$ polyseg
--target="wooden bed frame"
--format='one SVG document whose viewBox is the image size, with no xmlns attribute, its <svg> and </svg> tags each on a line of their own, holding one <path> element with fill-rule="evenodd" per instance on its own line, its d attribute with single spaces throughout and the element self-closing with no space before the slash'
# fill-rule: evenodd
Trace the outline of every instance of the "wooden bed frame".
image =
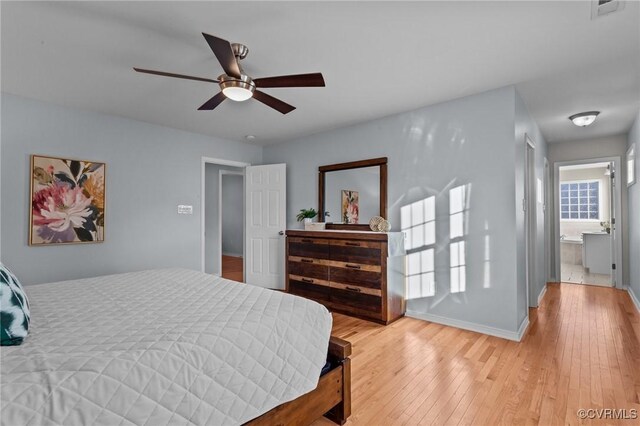
<svg viewBox="0 0 640 426">
<path fill-rule="evenodd" d="M 323 415 L 338 424 L 343 425 L 351 413 L 351 368 L 350 364 L 351 346 L 350 342 L 331 336 L 329 344 L 328 361 L 332 363 L 333 368 L 319 379 L 316 389 L 291 401 L 278 406 L 245 424 L 249 426 L 296 425 L 308 425 Z"/>
</svg>

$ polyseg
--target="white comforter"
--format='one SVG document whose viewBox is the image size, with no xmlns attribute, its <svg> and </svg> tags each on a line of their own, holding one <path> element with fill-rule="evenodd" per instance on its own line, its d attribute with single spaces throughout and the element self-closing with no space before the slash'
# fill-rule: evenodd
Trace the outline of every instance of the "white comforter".
<svg viewBox="0 0 640 426">
<path fill-rule="evenodd" d="M 323 306 L 308 300 L 187 270 L 171 269 L 124 274 L 26 287 L 32 318 L 29 335 L 22 346 L 1 348 L 1 375 L 2 425 L 181 425 L 188 424 L 211 425 L 241 424 L 314 389 L 325 361 L 332 322 L 330 314 Z"/>
</svg>

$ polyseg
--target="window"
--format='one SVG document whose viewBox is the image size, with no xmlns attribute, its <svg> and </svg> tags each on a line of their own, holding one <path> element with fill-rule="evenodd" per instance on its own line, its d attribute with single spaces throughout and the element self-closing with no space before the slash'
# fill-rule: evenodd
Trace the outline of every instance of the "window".
<svg viewBox="0 0 640 426">
<path fill-rule="evenodd" d="M 596 180 L 588 181 L 564 182 L 560 184 L 560 211 L 562 220 L 600 220 L 600 181 Z"/>
</svg>

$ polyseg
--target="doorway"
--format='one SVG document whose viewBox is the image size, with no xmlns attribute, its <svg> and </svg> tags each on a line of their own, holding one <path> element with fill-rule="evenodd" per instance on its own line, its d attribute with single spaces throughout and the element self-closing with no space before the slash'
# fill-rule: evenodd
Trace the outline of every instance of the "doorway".
<svg viewBox="0 0 640 426">
<path fill-rule="evenodd" d="M 222 193 L 221 189 L 222 179 L 227 179 L 226 174 L 238 176 L 243 180 L 244 170 L 250 165 L 247 163 L 215 158 L 203 157 L 201 163 L 201 271 L 210 274 L 223 276 L 222 247 L 223 230 L 222 219 L 224 214 L 223 205 L 221 201 Z M 241 205 L 235 207 L 237 216 L 241 219 L 241 249 L 233 248 L 234 254 L 240 254 L 240 258 L 244 257 L 244 240 L 242 236 L 244 232 L 244 193 L 243 189 L 244 183 L 242 183 L 240 194 Z M 236 269 L 234 277 L 238 277 L 240 273 L 244 279 L 244 263 L 240 265 L 241 271 L 237 271 L 237 260 L 231 269 Z"/>
<path fill-rule="evenodd" d="M 619 280 L 616 259 L 620 259 L 621 248 L 615 222 L 616 214 L 619 210 L 620 194 L 615 181 L 616 160 L 611 158 L 571 163 L 567 162 L 556 165 L 556 188 L 557 192 L 556 203 L 556 227 L 557 231 L 556 270 L 562 282 L 576 284 L 614 287 Z"/>
<path fill-rule="evenodd" d="M 240 171 L 221 169 L 219 173 L 218 210 L 219 248 L 218 252 L 220 256 L 219 260 L 221 276 L 228 279 L 239 282 L 244 282 L 244 173 Z"/>
<path fill-rule="evenodd" d="M 548 159 L 545 156 L 544 163 L 544 197 L 543 211 L 544 217 L 544 231 L 545 235 L 544 239 L 545 255 L 545 275 L 544 279 L 545 284 L 550 281 L 554 274 L 552 251 L 552 227 L 550 218 L 552 217 L 551 212 L 553 188 L 552 186 L 551 171 Z"/>
<path fill-rule="evenodd" d="M 526 134 L 525 159 L 525 198 L 524 202 L 525 218 L 525 229 L 526 281 L 527 307 L 537 307 L 537 297 L 536 290 L 537 284 L 536 266 L 537 212 L 537 204 L 536 193 L 537 185 L 535 167 L 535 146 L 533 141 Z"/>
</svg>

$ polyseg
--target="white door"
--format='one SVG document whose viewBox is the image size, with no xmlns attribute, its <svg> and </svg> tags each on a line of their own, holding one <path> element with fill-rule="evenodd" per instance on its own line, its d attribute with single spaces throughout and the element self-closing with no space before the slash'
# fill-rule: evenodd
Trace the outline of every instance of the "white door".
<svg viewBox="0 0 640 426">
<path fill-rule="evenodd" d="M 246 254 L 245 271 L 246 283 L 272 289 L 285 289 L 284 265 L 285 241 L 284 233 L 286 225 L 286 164 L 275 164 L 273 165 L 251 166 L 246 167 L 245 179 L 246 219 L 246 242 L 245 246 Z"/>
</svg>

